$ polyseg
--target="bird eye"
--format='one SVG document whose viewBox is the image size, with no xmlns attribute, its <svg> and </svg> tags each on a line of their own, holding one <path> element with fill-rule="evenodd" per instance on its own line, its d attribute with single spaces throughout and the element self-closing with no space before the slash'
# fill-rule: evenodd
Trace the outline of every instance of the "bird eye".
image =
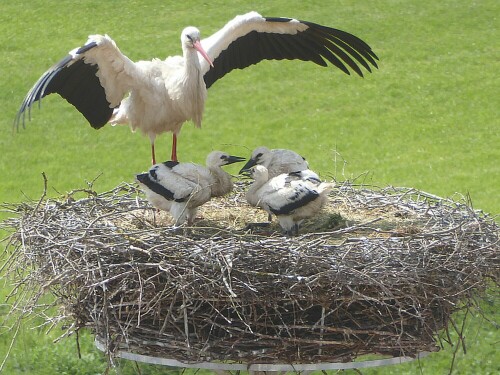
<svg viewBox="0 0 500 375">
<path fill-rule="evenodd" d="M 256 159 L 258 159 L 262 157 L 263 155 L 264 154 L 260 153 L 256 155 Z"/>
<path fill-rule="evenodd" d="M 191 36 L 190 35 L 186 35 L 188 39 L 192 42 L 193 42 L 193 40 Z"/>
</svg>

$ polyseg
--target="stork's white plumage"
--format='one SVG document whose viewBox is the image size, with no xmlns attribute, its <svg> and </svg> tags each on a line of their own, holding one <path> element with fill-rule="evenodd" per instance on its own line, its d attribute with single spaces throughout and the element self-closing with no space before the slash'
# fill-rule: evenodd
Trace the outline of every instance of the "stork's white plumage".
<svg viewBox="0 0 500 375">
<path fill-rule="evenodd" d="M 273 178 L 269 179 L 268 169 L 261 165 L 257 165 L 249 169 L 250 175 L 254 180 L 246 194 L 247 201 L 250 205 L 262 208 L 270 214 L 276 215 L 281 227 L 287 235 L 298 235 L 299 226 L 304 219 L 312 217 L 318 213 L 326 202 L 328 193 L 333 187 L 332 183 L 321 182 L 314 171 L 307 170 L 286 174 L 282 174 Z"/>
<path fill-rule="evenodd" d="M 22 121 L 24 127 L 26 112 L 30 113 L 33 103 L 52 93 L 58 93 L 77 108 L 94 128 L 100 128 L 109 122 L 113 124 L 129 123 L 132 130 L 139 129 L 150 138 L 153 160 L 155 164 L 154 144 L 156 136 L 164 132 L 173 132 L 172 160 L 177 160 L 176 139 L 184 122 L 192 120 L 197 127 L 201 126 L 207 88 L 234 68 L 242 69 L 263 60 L 297 59 L 312 62 L 325 67 L 328 62 L 350 75 L 348 67 L 362 77 L 362 72 L 358 64 L 371 72 L 371 66 L 376 67 L 377 56 L 365 42 L 350 33 L 309 22 L 288 18 L 266 18 L 253 11 L 236 17 L 208 38 L 200 40 L 200 31 L 194 27 L 186 27 L 181 34 L 182 56 L 175 56 L 162 60 L 143 61 L 133 62 L 120 51 L 113 40 L 107 35 L 91 35 L 85 45 L 71 51 L 69 55 L 46 71 L 27 94 L 15 119 L 16 127 Z"/>
<path fill-rule="evenodd" d="M 268 171 L 269 178 L 272 178 L 284 173 L 296 172 L 309 169 L 309 165 L 305 158 L 292 150 L 284 149 L 270 149 L 264 146 L 262 146 L 255 149 L 252 153 L 250 158 L 240 171 L 240 173 L 256 165 L 263 165 Z"/>
<path fill-rule="evenodd" d="M 148 200 L 154 207 L 170 212 L 174 219 L 177 226 L 187 221 L 191 225 L 195 218 L 198 207 L 209 201 L 213 197 L 222 196 L 230 192 L 233 187 L 230 175 L 222 170 L 222 166 L 246 160 L 220 151 L 213 151 L 207 156 L 206 167 L 192 163 L 181 163 L 174 161 L 169 161 L 155 165 L 146 173 L 136 175 L 136 179 L 145 193 Z"/>
</svg>

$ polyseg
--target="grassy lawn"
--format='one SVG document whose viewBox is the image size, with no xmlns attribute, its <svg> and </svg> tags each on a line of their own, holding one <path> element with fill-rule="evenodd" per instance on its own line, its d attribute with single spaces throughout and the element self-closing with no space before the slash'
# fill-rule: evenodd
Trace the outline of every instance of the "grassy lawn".
<svg viewBox="0 0 500 375">
<path fill-rule="evenodd" d="M 412 186 L 441 196 L 470 195 L 474 207 L 496 215 L 500 214 L 500 102 L 498 94 L 500 62 L 498 20 L 500 2 L 492 0 L 481 1 L 383 0 L 372 2 L 278 0 L 261 4 L 240 0 L 228 2 L 108 1 L 37 0 L 16 2 L 8 0 L 0 4 L 0 172 L 0 203 L 40 198 L 43 188 L 42 171 L 48 176 L 51 195 L 85 186 L 85 182 L 100 176 L 94 186 L 99 191 L 108 190 L 123 181 L 132 181 L 134 173 L 146 170 L 150 163 L 149 140 L 138 133 L 132 134 L 127 127 L 107 127 L 94 131 L 76 110 L 58 96 L 44 98 L 41 110 L 34 108 L 31 122 L 18 132 L 12 132 L 12 122 L 25 94 L 42 73 L 70 50 L 84 43 L 89 34 L 106 33 L 114 38 L 121 50 L 134 61 L 180 53 L 180 30 L 190 24 L 198 26 L 204 35 L 210 35 L 237 14 L 255 10 L 266 16 L 290 16 L 346 30 L 366 40 L 380 57 L 379 69 L 363 79 L 302 62 L 265 62 L 242 71 L 234 71 L 210 88 L 202 130 L 186 123 L 179 139 L 179 159 L 186 161 L 203 162 L 208 151 L 219 149 L 247 157 L 255 146 L 266 145 L 272 148 L 291 148 L 306 156 L 312 167 L 326 178 L 353 179 L 379 185 Z M 75 339 L 70 338 L 53 345 L 52 340 L 63 333 L 23 327 L 4 371 L 8 374 L 99 374 L 106 369 L 106 359 L 93 347 L 91 335 L 81 337 L 82 359 L 77 359 Z M 465 355 L 459 350 L 454 368 L 457 374 L 497 374 L 500 370 L 500 359 L 496 349 L 500 336 L 496 326 L 476 315 L 469 321 L 466 340 L 469 349 Z M 416 363 L 380 369 L 363 370 L 363 374 L 447 374 L 455 348 L 445 346 L 444 350 Z M 170 134 L 158 137 L 157 158 L 164 161 L 170 153 Z M 498 300 L 487 300 L 482 303 L 489 319 L 498 321 Z M 0 362 L 10 346 L 10 336 L 4 333 L 0 338 Z M 136 370 L 129 362 L 118 362 L 118 374 L 133 374 Z M 168 373 L 164 367 L 141 366 L 141 374 Z M 0 281 L 0 301 L 10 287 Z M 232 166 L 229 171 L 236 172 L 239 166 Z M 8 309 L 0 305 L 0 315 Z"/>
</svg>

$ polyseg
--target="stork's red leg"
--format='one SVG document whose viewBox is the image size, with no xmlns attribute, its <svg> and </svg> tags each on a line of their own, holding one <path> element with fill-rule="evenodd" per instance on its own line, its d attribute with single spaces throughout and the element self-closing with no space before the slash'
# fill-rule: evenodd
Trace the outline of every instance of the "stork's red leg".
<svg viewBox="0 0 500 375">
<path fill-rule="evenodd" d="M 151 143 L 152 160 L 152 164 L 155 165 L 156 163 L 155 153 L 155 149 L 154 142 Z"/>
<path fill-rule="evenodd" d="M 171 160 L 173 161 L 177 161 L 177 151 L 176 153 L 177 145 L 177 137 L 175 133 L 173 133 L 172 148 Z"/>
</svg>

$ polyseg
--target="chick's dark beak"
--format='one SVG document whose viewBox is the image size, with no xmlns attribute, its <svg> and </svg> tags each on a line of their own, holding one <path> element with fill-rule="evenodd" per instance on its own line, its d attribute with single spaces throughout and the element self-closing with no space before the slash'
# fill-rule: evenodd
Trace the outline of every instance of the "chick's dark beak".
<svg viewBox="0 0 500 375">
<path fill-rule="evenodd" d="M 227 159 L 227 164 L 231 164 L 244 161 L 246 160 L 245 158 L 237 156 L 234 156 L 230 155 Z"/>
<path fill-rule="evenodd" d="M 251 168 L 256 165 L 256 161 L 253 159 L 249 159 L 247 163 L 243 166 L 239 172 L 239 174 L 245 175 L 242 173 L 245 171 L 249 171 L 250 169 Z"/>
</svg>

